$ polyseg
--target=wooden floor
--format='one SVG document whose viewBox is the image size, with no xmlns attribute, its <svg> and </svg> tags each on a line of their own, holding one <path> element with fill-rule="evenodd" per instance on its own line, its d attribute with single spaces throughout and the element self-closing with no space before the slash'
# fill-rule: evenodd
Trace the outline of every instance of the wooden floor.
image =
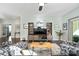
<svg viewBox="0 0 79 59">
<path fill-rule="evenodd" d="M 48 42 L 32 42 L 30 45 L 31 48 L 52 48 L 52 43 Z"/>
<path fill-rule="evenodd" d="M 36 54 L 37 52 L 37 55 L 41 56 L 45 56 L 58 55 L 60 52 L 60 48 L 56 43 L 44 42 L 33 42 L 29 44 L 29 47 L 32 48 L 32 52 L 33 50 Z"/>
</svg>

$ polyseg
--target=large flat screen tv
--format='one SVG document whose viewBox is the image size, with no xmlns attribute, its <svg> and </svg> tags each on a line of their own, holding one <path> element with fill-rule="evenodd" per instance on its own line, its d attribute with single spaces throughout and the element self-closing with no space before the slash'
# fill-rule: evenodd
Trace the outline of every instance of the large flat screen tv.
<svg viewBox="0 0 79 59">
<path fill-rule="evenodd" d="M 34 29 L 34 34 L 47 34 L 47 30 L 43 28 L 39 27 L 38 27 Z"/>
</svg>

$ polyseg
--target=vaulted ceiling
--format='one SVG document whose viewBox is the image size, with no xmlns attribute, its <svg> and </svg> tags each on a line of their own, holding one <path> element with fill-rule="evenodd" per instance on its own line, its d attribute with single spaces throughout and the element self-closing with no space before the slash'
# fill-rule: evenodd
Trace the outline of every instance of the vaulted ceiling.
<svg viewBox="0 0 79 59">
<path fill-rule="evenodd" d="M 45 3 L 43 8 L 42 11 L 39 11 L 39 4 L 37 3 L 0 3 L 0 18 L 3 17 L 8 17 L 21 16 L 36 16 L 40 14 L 40 15 L 45 16 L 50 16 L 63 15 L 73 10 L 74 10 L 74 9 L 79 7 L 79 4 L 75 3 Z"/>
</svg>

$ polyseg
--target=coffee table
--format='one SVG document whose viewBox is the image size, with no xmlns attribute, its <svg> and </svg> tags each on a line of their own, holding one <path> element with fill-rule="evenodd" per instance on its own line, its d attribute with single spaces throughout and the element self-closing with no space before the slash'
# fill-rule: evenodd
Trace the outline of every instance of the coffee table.
<svg viewBox="0 0 79 59">
<path fill-rule="evenodd" d="M 41 48 L 42 49 L 43 48 L 47 48 L 49 51 L 51 56 L 52 54 L 52 49 L 51 51 L 52 45 L 52 43 L 48 42 L 32 42 L 30 45 L 30 49 L 31 47 L 33 51 L 35 48 L 40 48 L 40 52 L 42 52 Z"/>
</svg>

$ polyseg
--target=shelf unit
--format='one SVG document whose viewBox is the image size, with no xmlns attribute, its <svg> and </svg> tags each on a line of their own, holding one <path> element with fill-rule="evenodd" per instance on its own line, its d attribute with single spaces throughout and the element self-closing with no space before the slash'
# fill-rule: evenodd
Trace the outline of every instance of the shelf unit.
<svg viewBox="0 0 79 59">
<path fill-rule="evenodd" d="M 33 40 L 33 36 L 34 28 L 34 24 L 35 23 L 32 22 L 28 23 L 28 40 Z"/>
<path fill-rule="evenodd" d="M 31 22 L 29 23 L 28 24 L 28 40 L 32 42 L 35 41 L 40 41 L 37 39 L 39 39 L 44 36 L 45 37 L 47 37 L 50 32 L 51 35 L 52 37 L 52 23 L 46 23 L 46 26 L 47 34 L 40 34 L 42 35 L 38 34 L 40 35 L 35 35 L 34 32 L 34 24 L 35 23 Z M 47 38 L 48 41 L 51 42 L 53 41 Z"/>
<path fill-rule="evenodd" d="M 51 33 L 52 36 L 52 23 L 48 23 L 46 24 L 47 30 L 47 34 L 50 33 Z"/>
<path fill-rule="evenodd" d="M 31 23 L 28 23 L 28 34 L 31 35 L 33 34 L 34 30 L 34 25 L 31 21 Z"/>
</svg>

